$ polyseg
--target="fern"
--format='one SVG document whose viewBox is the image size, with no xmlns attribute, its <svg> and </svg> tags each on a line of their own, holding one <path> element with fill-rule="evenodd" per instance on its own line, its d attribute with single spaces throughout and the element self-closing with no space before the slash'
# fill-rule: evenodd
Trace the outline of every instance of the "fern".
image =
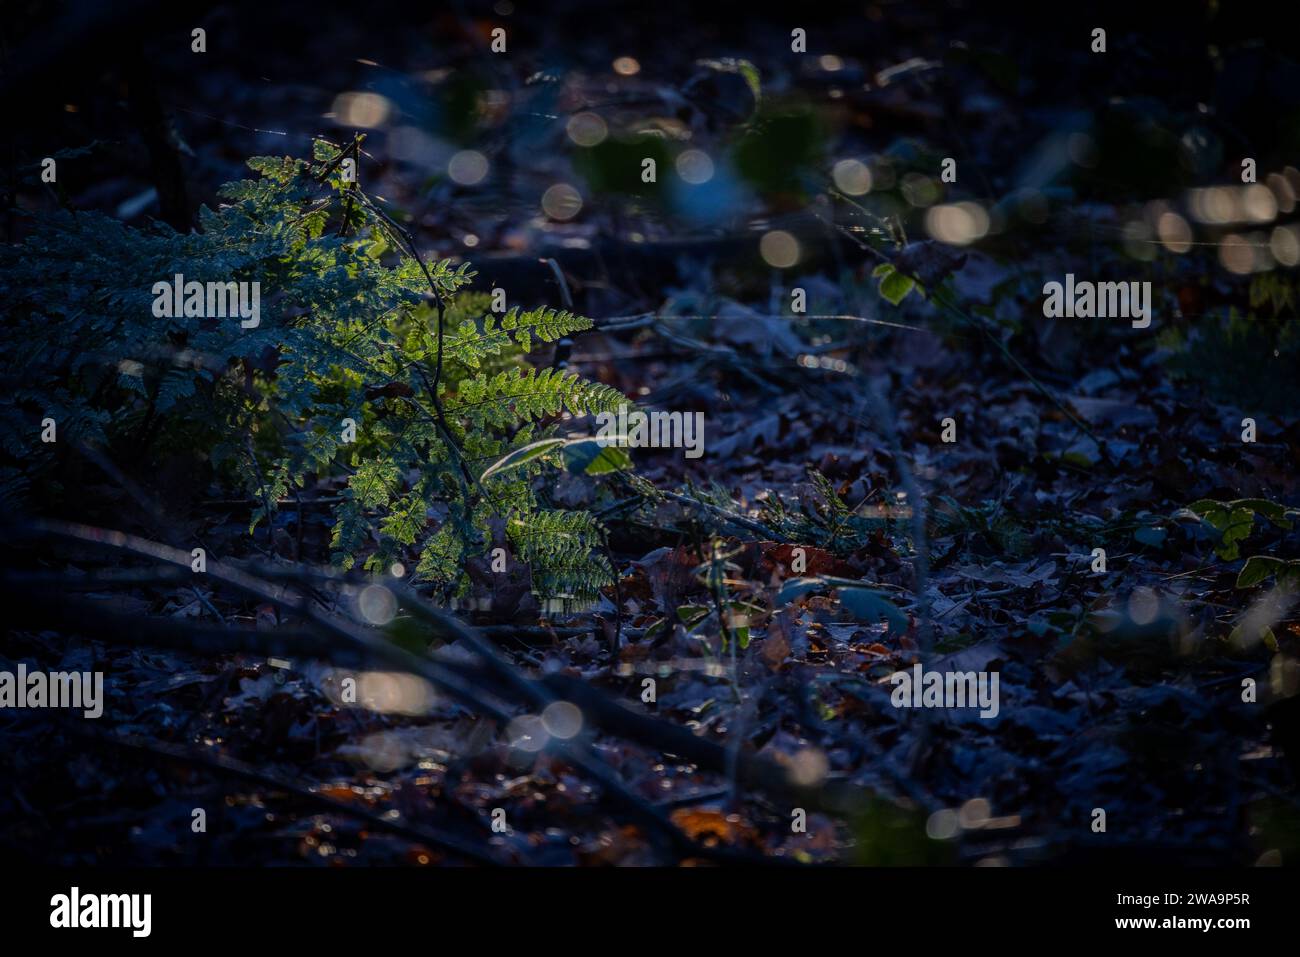
<svg viewBox="0 0 1300 957">
<path fill-rule="evenodd" d="M 863 502 L 853 509 L 845 503 L 832 484 L 819 470 L 809 468 L 810 488 L 796 500 L 784 499 L 773 490 L 761 503 L 760 520 L 786 541 L 804 542 L 841 554 L 847 554 L 862 546 L 874 535 L 891 530 L 893 524 L 884 515 L 862 509 Z"/>
<path fill-rule="evenodd" d="M 515 306 L 499 318 L 483 309 L 481 321 L 466 318 L 456 327 L 456 333 L 447 336 L 443 346 L 447 354 L 475 369 L 480 368 L 484 358 L 510 352 L 515 345 L 525 353 L 532 348 L 532 337 L 536 336 L 541 342 L 553 342 L 564 336 L 589 329 L 592 325 L 590 319 L 544 307 L 522 312 Z M 480 294 L 472 299 L 486 307 L 487 296 Z"/>
<path fill-rule="evenodd" d="M 320 481 L 344 482 L 331 536 L 331 558 L 339 564 L 386 571 L 399 561 L 452 594 L 466 591 L 465 561 L 492 546 L 492 528 L 504 523 L 508 541 L 530 568 L 538 597 L 590 601 L 613 572 L 600 550 L 602 532 L 590 514 L 543 509 L 536 487 L 545 459 L 478 481 L 488 464 L 546 434 L 550 417 L 612 411 L 627 400 L 614 389 L 567 373 L 527 365 L 529 349 L 592 327 L 589 319 L 548 308 L 491 313 L 487 296 L 466 290 L 474 275 L 468 264 L 419 261 L 390 217 L 342 174 L 342 160 L 357 151 L 317 140 L 312 159 L 256 156 L 247 162 L 258 177 L 223 186 L 219 208 L 200 210 L 201 232 L 183 236 L 162 225 L 137 230 L 100 214 L 59 212 L 36 221 L 23 244 L 0 249 L 0 289 L 13 317 L 0 331 L 5 389 L 0 390 L 0 499 L 27 498 L 31 489 L 57 490 L 56 475 L 76 442 L 102 443 L 120 460 L 145 468 L 174 451 L 202 449 L 215 478 L 240 488 L 254 500 L 250 530 L 272 519 L 281 499 Z M 251 329 L 230 318 L 155 317 L 153 284 L 180 273 L 186 282 L 260 282 L 261 322 Z M 58 442 L 41 443 L 41 422 L 56 419 Z"/>
<path fill-rule="evenodd" d="M 505 370 L 493 376 L 479 375 L 462 383 L 460 393 L 449 405 L 449 410 L 457 411 L 476 426 L 506 426 L 518 420 L 532 420 L 559 414 L 566 409 L 575 415 L 583 415 L 615 411 L 628 400 L 611 387 L 582 380 L 575 374 L 548 369 L 537 371 L 530 368 L 516 373 Z"/>
</svg>

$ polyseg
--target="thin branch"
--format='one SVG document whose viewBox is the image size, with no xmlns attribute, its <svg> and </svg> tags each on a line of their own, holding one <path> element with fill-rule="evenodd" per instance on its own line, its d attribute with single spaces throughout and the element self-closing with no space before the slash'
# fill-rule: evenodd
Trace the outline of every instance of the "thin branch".
<svg viewBox="0 0 1300 957">
<path fill-rule="evenodd" d="M 682 494 L 662 490 L 660 494 L 673 501 L 694 507 L 732 524 L 750 531 L 762 536 L 764 540 L 779 540 L 780 536 L 769 528 L 756 521 L 707 502 L 701 501 Z"/>
</svg>

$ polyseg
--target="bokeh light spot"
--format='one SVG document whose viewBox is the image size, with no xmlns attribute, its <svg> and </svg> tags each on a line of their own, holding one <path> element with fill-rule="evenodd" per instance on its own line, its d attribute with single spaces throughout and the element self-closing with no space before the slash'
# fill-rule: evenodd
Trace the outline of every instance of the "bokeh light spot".
<svg viewBox="0 0 1300 957">
<path fill-rule="evenodd" d="M 800 255 L 800 247 L 795 237 L 786 231 L 774 230 L 765 234 L 760 241 L 760 254 L 766 263 L 775 268 L 789 268 L 797 263 Z"/>
<path fill-rule="evenodd" d="M 862 195 L 870 191 L 872 187 L 872 177 L 870 169 L 861 161 L 854 159 L 844 159 L 835 164 L 832 171 L 833 180 L 837 188 L 847 195 Z"/>
<path fill-rule="evenodd" d="M 557 183 L 546 190 L 542 197 L 541 206 L 546 215 L 555 220 L 566 221 L 575 218 L 582 209 L 583 203 L 581 196 L 573 186 L 565 183 Z"/>
<path fill-rule="evenodd" d="M 479 183 L 487 176 L 489 165 L 487 158 L 480 152 L 473 150 L 464 150 L 453 155 L 448 164 L 448 174 L 452 180 L 461 185 L 473 185 Z"/>
<path fill-rule="evenodd" d="M 340 125 L 367 128 L 374 128 L 383 125 L 391 113 L 391 104 L 384 96 L 371 92 L 351 91 L 339 94 L 334 101 L 332 107 Z"/>
</svg>

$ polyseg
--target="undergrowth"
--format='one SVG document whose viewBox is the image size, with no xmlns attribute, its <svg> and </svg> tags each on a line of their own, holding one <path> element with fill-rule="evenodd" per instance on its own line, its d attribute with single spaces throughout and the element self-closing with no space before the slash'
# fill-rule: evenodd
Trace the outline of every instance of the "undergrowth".
<svg viewBox="0 0 1300 957">
<path fill-rule="evenodd" d="M 200 211 L 201 231 L 183 235 L 161 224 L 139 230 L 97 213 L 64 211 L 36 220 L 24 243 L 0 249 L 0 289 L 11 316 L 0 333 L 4 390 L 0 397 L 0 497 L 47 510 L 68 510 L 81 493 L 69 479 L 79 451 L 129 464 L 136 474 L 201 448 L 200 473 L 252 497 L 251 533 L 304 489 L 328 481 L 342 486 L 334 511 L 331 549 L 334 562 L 380 572 L 411 561 L 417 578 L 436 584 L 448 597 L 467 592 L 466 559 L 502 547 L 529 566 L 536 595 L 569 603 L 591 600 L 613 572 L 601 551 L 602 529 L 588 512 L 550 508 L 539 494 L 537 477 L 555 457 L 537 456 L 484 477 L 490 464 L 545 435 L 552 420 L 566 411 L 576 416 L 615 410 L 626 399 L 613 388 L 524 361 L 530 348 L 591 327 L 590 319 L 548 308 L 491 313 L 487 297 L 466 290 L 474 275 L 468 264 L 423 261 L 407 232 L 354 182 L 359 143 L 341 147 L 318 139 L 312 159 L 260 156 L 247 161 L 258 177 L 223 186 L 220 207 Z M 185 282 L 260 283 L 261 319 L 255 327 L 206 314 L 156 317 L 154 282 L 169 283 L 179 273 Z"/>
</svg>

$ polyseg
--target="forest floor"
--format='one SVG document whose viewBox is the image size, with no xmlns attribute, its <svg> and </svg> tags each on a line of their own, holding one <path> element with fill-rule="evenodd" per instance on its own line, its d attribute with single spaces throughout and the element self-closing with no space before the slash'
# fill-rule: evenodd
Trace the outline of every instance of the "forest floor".
<svg viewBox="0 0 1300 957">
<path fill-rule="evenodd" d="M 671 25 L 612 22 L 597 44 L 568 56 L 584 20 L 513 16 L 515 55 L 492 56 L 484 36 L 495 20 L 445 17 L 422 29 L 368 38 L 328 19 L 289 52 L 231 18 L 211 25 L 210 69 L 183 73 L 184 58 L 159 60 L 161 99 L 175 122 L 194 199 L 208 202 L 250 155 L 306 154 L 310 138 L 366 132 L 365 187 L 407 217 L 430 256 L 470 258 L 482 288 L 559 306 L 566 295 L 597 327 L 575 339 L 566 364 L 651 408 L 704 413 L 704 455 L 688 459 L 680 448 L 633 450 L 637 473 L 656 488 L 567 475 L 546 491 L 552 502 L 601 514 L 619 579 L 592 609 L 542 616 L 523 580 L 480 580 L 469 615 L 513 671 L 583 705 L 592 754 L 623 783 L 613 790 L 561 749 L 535 752 L 468 707 L 439 696 L 416 716 L 340 705 L 337 670 L 309 660 L 77 640 L 31 625 L 9 635 L 5 659 L 112 675 L 110 707 L 96 728 L 6 711 L 0 765 L 23 773 L 0 791 L 0 843 L 30 858 L 68 863 L 639 864 L 698 858 L 863 863 L 1270 862 L 1300 852 L 1296 773 L 1300 631 L 1293 593 L 1250 555 L 1296 560 L 1300 426 L 1286 397 L 1296 353 L 1220 331 L 1231 310 L 1283 338 L 1296 309 L 1285 237 L 1300 175 L 1260 155 L 1259 178 L 1273 205 L 1231 184 L 1235 136 L 1224 116 L 1248 97 L 1236 87 L 1201 89 L 1203 50 L 1154 51 L 1152 37 L 1111 36 L 1126 66 L 1097 75 L 1083 38 L 1069 56 L 1030 50 L 1049 27 L 1025 25 L 1008 51 L 992 25 L 957 26 L 895 10 L 860 34 L 811 33 L 808 55 L 790 54 L 788 30 L 749 25 L 739 41 L 703 31 L 679 44 L 644 39 Z M 336 480 L 308 490 L 249 538 L 250 507 L 214 487 L 180 517 L 217 553 L 286 566 L 327 563 Z M 105 611 L 223 629 L 298 629 L 302 617 L 273 602 L 186 582 L 87 590 Z M 651 128 L 705 156 L 661 163 L 662 193 L 617 190 L 617 153 L 581 153 L 596 115 L 608 129 Z M 1151 282 L 1151 321 L 1044 317 L 1044 282 L 1079 278 Z M 158 213 L 146 166 L 128 131 L 71 199 L 134 220 Z M 997 710 L 896 707 L 892 674 L 925 670 L 997 675 Z M 113 90 L 105 87 L 72 112 L 68 146 L 114 135 Z M 103 490 L 102 524 L 150 537 L 127 494 Z M 457 136 L 491 171 L 480 186 L 443 176 Z M 541 198 L 555 184 L 581 184 L 581 214 L 545 215 Z M 1193 215 L 1217 181 L 1243 208 L 1240 221 Z M 329 583 L 312 593 L 322 614 L 349 614 L 349 590 Z M 429 648 L 440 661 L 474 662 L 474 650 L 445 636 Z M 705 755 L 675 751 L 668 725 L 719 745 Z M 648 722 L 586 706 L 571 679 Z M 888 259 L 921 288 L 889 289 L 876 270 Z M 117 559 L 68 555 L 68 571 L 99 574 Z M 368 695 L 405 694 L 396 676 L 373 674 Z M 784 785 L 744 770 L 755 759 L 785 769 Z M 203 807 L 209 840 L 192 840 L 192 810 Z M 750 68 L 705 57 L 744 49 Z M 161 475 L 145 492 L 171 507 Z M 946 157 L 956 158 L 956 184 L 938 175 Z M 692 842 L 665 851 L 663 832 Z"/>
</svg>

